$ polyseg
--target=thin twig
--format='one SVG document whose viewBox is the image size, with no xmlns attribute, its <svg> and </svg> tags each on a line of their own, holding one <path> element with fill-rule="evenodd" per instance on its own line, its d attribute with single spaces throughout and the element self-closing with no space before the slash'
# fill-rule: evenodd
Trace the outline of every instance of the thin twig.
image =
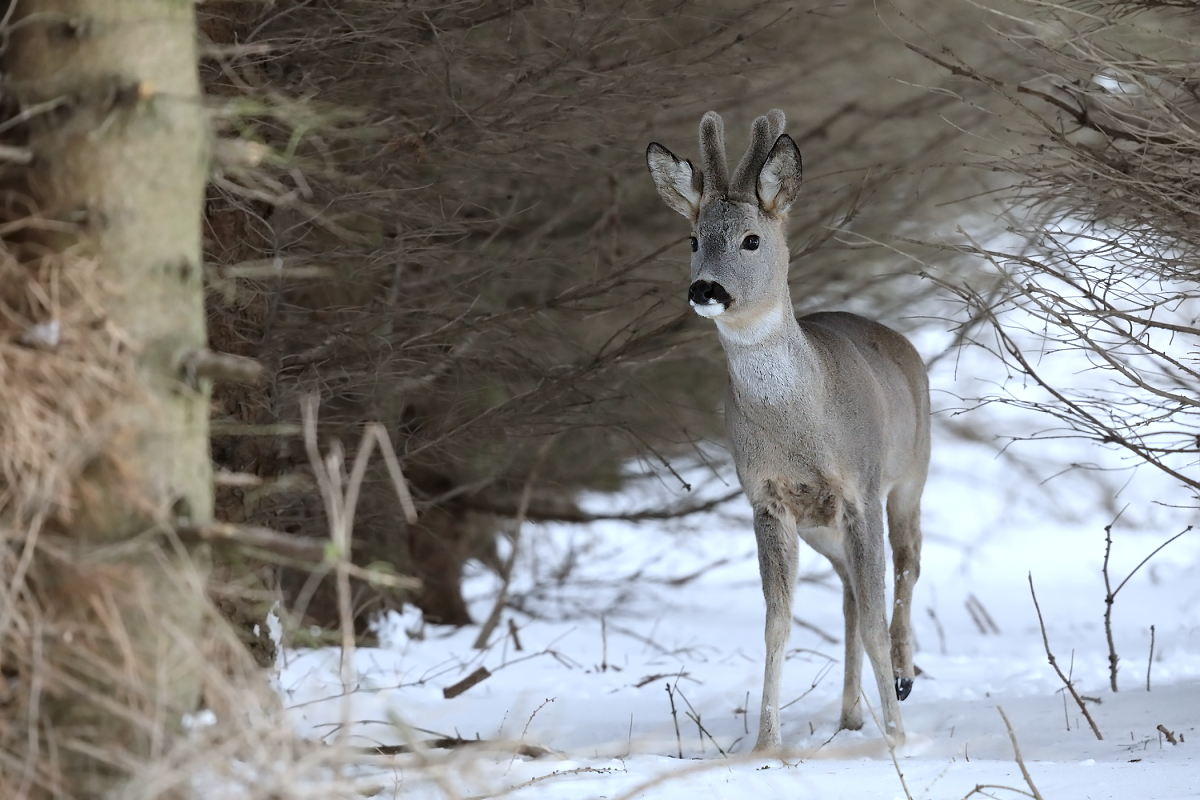
<svg viewBox="0 0 1200 800">
<path fill-rule="evenodd" d="M 666 690 L 668 694 L 677 740 L 678 759 L 682 759 L 682 751 L 681 738 L 677 715 L 677 710 L 674 701 L 674 696 L 672 686 L 669 682 L 666 685 Z"/>
<path fill-rule="evenodd" d="M 1165 547 L 1191 530 L 1193 526 L 1189 526 L 1161 544 L 1135 566 L 1114 591 L 1110 589 L 1108 569 L 1109 555 L 1112 543 L 1111 534 L 1111 529 L 1116 520 L 1106 527 L 1106 547 L 1102 570 L 1106 591 L 1105 630 L 1109 649 L 1110 681 L 1112 691 L 1117 693 L 1117 664 L 1118 658 L 1115 650 L 1111 622 L 1111 613 L 1116 596 L 1140 568 Z"/>
<path fill-rule="evenodd" d="M 987 635 L 987 634 L 1000 635 L 1001 631 L 980 599 L 972 593 L 969 593 L 966 602 L 967 609 L 973 620 L 979 628 L 982 634 Z"/>
<path fill-rule="evenodd" d="M 587 524 L 600 521 L 614 521 L 637 522 L 667 520 L 675 519 L 709 511 L 742 495 L 743 491 L 740 487 L 705 502 L 663 509 L 659 508 L 621 513 L 592 513 L 569 509 L 548 509 L 530 508 L 527 512 L 527 519 L 539 521 Z M 470 509 L 505 515 L 515 515 L 514 506 L 478 500 L 472 500 L 469 504 Z"/>
<path fill-rule="evenodd" d="M 514 649 L 517 653 L 523 651 L 522 643 L 519 637 L 519 630 L 514 620 L 510 617 L 507 621 L 508 630 L 513 643 Z"/>
<path fill-rule="evenodd" d="M 1029 573 L 1028 579 L 1039 622 L 1045 648 L 1049 663 L 1063 682 L 1065 686 L 1075 700 L 1098 740 L 1104 740 L 1102 735 L 1082 700 L 1076 691 L 1071 681 L 1063 673 L 1058 665 L 1054 656 L 1051 651 L 1044 622 L 1036 596 L 1031 573 Z"/>
<path fill-rule="evenodd" d="M 1146 677 L 1146 691 L 1151 692 L 1151 669 L 1153 660 L 1155 637 L 1155 626 L 1151 624 L 1150 629 L 1151 636 L 1150 643 L 1150 647 Z"/>
<path fill-rule="evenodd" d="M 698 729 L 702 736 L 706 735 L 724 758 L 729 758 L 726 752 L 713 737 L 702 724 L 700 715 L 690 703 L 685 694 L 676 687 L 676 690 L 687 705 L 690 711 L 684 713 L 697 724 Z M 702 745 L 703 738 L 700 740 Z"/>
<path fill-rule="evenodd" d="M 203 543 L 246 547 L 266 551 L 287 558 L 313 563 L 324 562 L 329 543 L 327 539 L 288 534 L 257 526 L 220 522 L 194 523 L 189 520 L 180 520 L 173 525 L 174 532 L 184 544 Z"/>
<path fill-rule="evenodd" d="M 793 623 L 800 627 L 810 631 L 829 644 L 838 644 L 841 640 L 828 633 L 811 623 L 801 619 L 797 616 L 793 614 L 792 619 Z"/>
<path fill-rule="evenodd" d="M 1017 738 L 1013 728 L 1005 712 L 1001 706 L 996 707 L 1003 720 L 1008 732 L 1010 740 L 1014 749 L 1015 758 L 1019 766 L 1026 783 L 1029 787 L 1033 797 L 1037 800 L 1044 800 L 1033 782 L 1023 759 Z"/>
<path fill-rule="evenodd" d="M 260 557 L 278 556 L 281 560 L 298 562 L 297 566 L 330 565 L 329 559 L 336 551 L 328 539 L 283 533 L 259 526 L 219 522 L 195 523 L 185 520 L 175 523 L 172 530 L 184 544 L 206 543 L 216 546 L 242 547 Z M 349 576 L 376 586 L 406 590 L 419 590 L 422 585 L 420 579 L 362 567 L 348 562 L 344 567 Z"/>
<path fill-rule="evenodd" d="M 799 696 L 780 707 L 780 711 L 783 711 L 801 700 L 813 691 L 831 670 L 837 659 L 830 658 L 821 668 L 814 677 L 809 689 L 805 691 Z"/>
<path fill-rule="evenodd" d="M 1016 788 L 1003 785 L 991 784 L 977 784 L 962 800 L 966 800 L 976 794 L 983 794 L 988 797 L 994 798 L 994 795 L 987 794 L 984 790 L 993 789 L 997 789 L 1014 792 L 1029 797 L 1033 797 L 1032 793 Z"/>
<path fill-rule="evenodd" d="M 689 711 L 684 713 L 697 725 L 699 731 L 703 736 L 707 736 L 717 749 L 723 758 L 728 758 L 728 754 L 713 737 L 711 733 L 703 726 L 699 714 Z"/>
<path fill-rule="evenodd" d="M 1164 548 L 1193 529 L 1193 525 L 1189 525 L 1181 531 L 1164 542 L 1156 548 L 1141 561 L 1118 586 L 1113 593 L 1114 597 L 1134 575 L 1143 566 L 1155 555 Z"/>
<path fill-rule="evenodd" d="M 510 551 L 503 568 L 502 583 L 492 609 L 473 644 L 474 649 L 486 648 L 488 639 L 499 623 L 500 617 L 507 602 L 509 589 L 519 548 L 521 530 L 540 469 L 543 464 L 556 437 L 551 435 L 540 446 L 522 492 L 514 523 Z"/>
<path fill-rule="evenodd" d="M 1108 653 L 1110 672 L 1110 688 L 1115 694 L 1118 690 L 1117 676 L 1118 670 L 1118 657 L 1116 652 L 1112 630 L 1111 618 L 1115 595 L 1111 588 L 1110 579 L 1108 568 L 1112 542 L 1111 530 L 1125 509 L 1123 508 L 1114 521 L 1105 526 L 1106 543 L 1102 567 L 1102 573 L 1106 590 L 1105 603 L 1104 624 L 1109 654 Z"/>
<path fill-rule="evenodd" d="M 546 698 L 530 715 L 524 727 L 520 738 L 519 743 L 524 743 L 525 737 L 533 720 L 540 711 L 547 705 L 555 701 L 557 698 Z M 508 769 L 506 769 L 506 774 L 511 767 L 519 753 L 514 752 L 510 761 Z"/>
<path fill-rule="evenodd" d="M 600 671 L 603 672 L 607 671 L 608 667 L 607 660 L 607 641 L 605 615 L 602 613 L 600 617 L 602 640 L 602 659 L 600 667 Z"/>
<path fill-rule="evenodd" d="M 883 728 L 879 720 L 870 703 L 865 691 L 860 686 L 860 694 L 866 706 L 882 736 L 886 745 L 907 800 L 913 800 L 902 771 L 896 757 L 894 739 Z"/>
</svg>

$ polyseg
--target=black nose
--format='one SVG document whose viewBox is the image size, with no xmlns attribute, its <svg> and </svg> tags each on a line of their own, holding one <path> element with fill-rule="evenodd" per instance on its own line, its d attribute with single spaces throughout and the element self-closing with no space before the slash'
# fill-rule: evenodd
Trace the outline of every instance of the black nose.
<svg viewBox="0 0 1200 800">
<path fill-rule="evenodd" d="M 719 283 L 702 280 L 697 280 L 690 286 L 688 296 L 690 302 L 697 305 L 706 305 L 713 301 L 719 302 L 727 307 L 731 299 L 727 291 Z"/>
</svg>

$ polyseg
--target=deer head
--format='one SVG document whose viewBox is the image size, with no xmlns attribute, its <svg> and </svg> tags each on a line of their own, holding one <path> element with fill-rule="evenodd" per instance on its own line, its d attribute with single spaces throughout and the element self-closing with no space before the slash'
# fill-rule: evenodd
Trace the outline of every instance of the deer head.
<svg viewBox="0 0 1200 800">
<path fill-rule="evenodd" d="M 791 314 L 790 298 L 787 287 L 788 261 L 786 213 L 798 194 L 802 177 L 801 155 L 794 141 L 783 132 L 786 117 L 778 108 L 753 121 L 751 143 L 730 179 L 726 163 L 722 119 L 714 112 L 707 112 L 700 123 L 701 170 L 697 170 L 690 161 L 680 160 L 658 142 L 649 144 L 646 160 L 660 196 L 671 207 L 692 222 L 690 303 L 699 315 L 718 319 L 721 328 L 743 328 L 785 308 Z"/>
</svg>

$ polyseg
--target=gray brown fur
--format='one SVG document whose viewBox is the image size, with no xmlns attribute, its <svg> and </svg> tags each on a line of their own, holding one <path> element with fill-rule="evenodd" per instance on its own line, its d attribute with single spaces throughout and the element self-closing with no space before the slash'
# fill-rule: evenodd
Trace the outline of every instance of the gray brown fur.
<svg viewBox="0 0 1200 800">
<path fill-rule="evenodd" d="M 921 357 L 903 336 L 882 325 L 849 313 L 821 313 L 795 319 L 789 294 L 786 213 L 800 188 L 801 164 L 798 148 L 783 132 L 784 115 L 777 110 L 754 121 L 751 145 L 731 179 L 727 178 L 720 117 L 710 111 L 701 121 L 702 176 L 657 143 L 650 146 L 646 156 L 657 187 L 667 204 L 691 220 L 698 247 L 692 258 L 690 297 L 697 313 L 715 320 L 728 363 L 730 381 L 726 399 L 726 421 L 739 478 L 752 506 L 766 606 L 766 664 L 757 751 L 780 748 L 779 705 L 780 677 L 790 626 L 800 538 L 828 559 L 843 582 L 846 654 L 841 727 L 858 729 L 864 721 L 859 694 L 864 646 L 878 686 L 886 732 L 898 743 L 905 738 L 896 692 L 912 683 L 911 597 L 919 572 L 921 495 L 927 474 L 930 445 L 928 383 Z M 884 503 L 895 574 L 895 599 L 889 632 L 886 607 Z M 758 237 L 758 247 L 747 249 L 750 235 Z"/>
</svg>

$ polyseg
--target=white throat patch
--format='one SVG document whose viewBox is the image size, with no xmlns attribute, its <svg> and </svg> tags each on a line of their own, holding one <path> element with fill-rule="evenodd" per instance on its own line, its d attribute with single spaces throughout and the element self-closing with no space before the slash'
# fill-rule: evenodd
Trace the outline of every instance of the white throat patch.
<svg viewBox="0 0 1200 800">
<path fill-rule="evenodd" d="M 741 325 L 735 325 L 731 322 L 718 320 L 717 324 L 720 335 L 725 339 L 735 344 L 747 346 L 756 345 L 762 342 L 784 325 L 787 319 L 786 314 L 791 312 L 790 306 L 776 305 L 769 310 L 746 323 Z"/>
<path fill-rule="evenodd" d="M 801 377 L 798 373 L 796 363 L 792 360 L 788 343 L 784 341 L 746 350 L 741 350 L 735 354 L 726 352 L 730 377 L 736 388 L 755 400 L 772 405 L 786 403 L 793 400 L 801 388 Z"/>
<path fill-rule="evenodd" d="M 758 401 L 769 404 L 787 403 L 800 389 L 801 378 L 792 355 L 790 342 L 786 329 L 791 311 L 790 304 L 780 304 L 743 324 L 733 325 L 731 320 L 715 320 L 726 353 L 730 377 L 738 389 Z"/>
</svg>

